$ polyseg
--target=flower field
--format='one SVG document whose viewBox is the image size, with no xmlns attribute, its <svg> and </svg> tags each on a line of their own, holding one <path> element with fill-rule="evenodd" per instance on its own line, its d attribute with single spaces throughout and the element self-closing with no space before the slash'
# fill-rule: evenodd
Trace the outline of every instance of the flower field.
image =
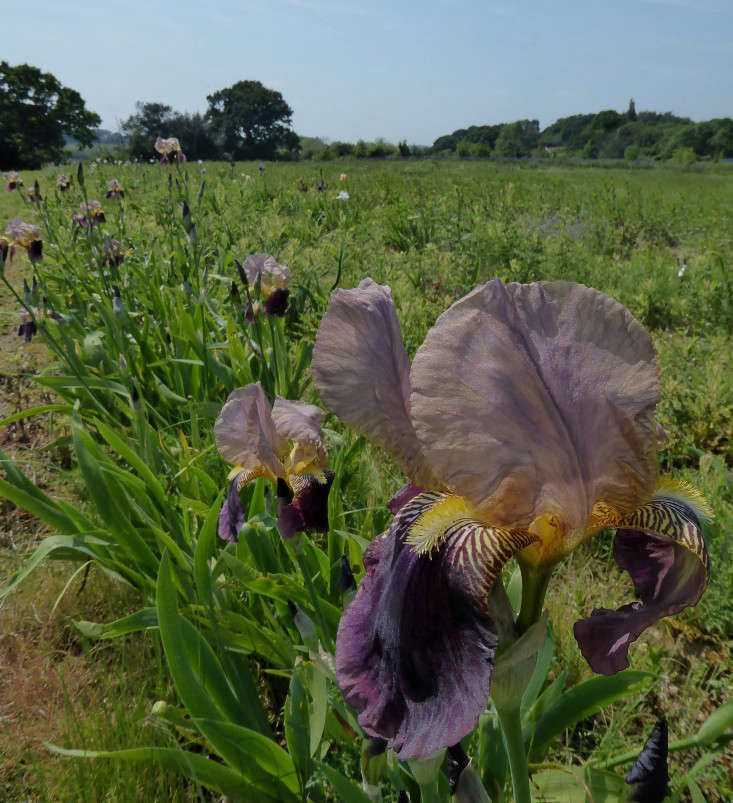
<svg viewBox="0 0 733 803">
<path fill-rule="evenodd" d="M 2 384 L 0 420 L 0 798 L 53 799 L 298 801 L 577 800 L 725 800 L 731 798 L 730 587 L 733 275 L 733 175 L 729 166 L 639 168 L 441 160 L 335 161 L 317 164 L 185 163 L 177 141 L 166 164 L 90 163 L 11 175 L 0 197 Z M 629 772 L 653 728 L 654 772 Z"/>
</svg>

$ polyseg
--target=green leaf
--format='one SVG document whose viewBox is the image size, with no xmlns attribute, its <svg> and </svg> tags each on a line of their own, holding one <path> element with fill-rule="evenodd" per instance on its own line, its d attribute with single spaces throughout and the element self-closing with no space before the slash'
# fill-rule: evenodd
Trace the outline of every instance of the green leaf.
<svg viewBox="0 0 733 803">
<path fill-rule="evenodd" d="M 692 779 L 688 777 L 686 780 L 686 783 L 691 795 L 692 803 L 706 803 L 706 798 L 697 783 Z"/>
<path fill-rule="evenodd" d="M 321 767 L 326 777 L 336 793 L 337 799 L 343 803 L 370 803 L 370 799 L 364 791 L 352 781 L 347 778 L 334 768 L 322 763 Z"/>
<path fill-rule="evenodd" d="M 566 729 L 579 721 L 596 713 L 601 709 L 621 698 L 638 692 L 644 682 L 654 677 L 649 673 L 627 670 L 614 675 L 595 677 L 568 690 L 534 722 L 534 727 L 528 726 L 525 730 L 525 744 L 532 744 L 532 757 L 536 759 L 540 758 L 552 740 L 560 735 Z"/>
<path fill-rule="evenodd" d="M 228 722 L 194 719 L 196 724 L 212 743 L 223 746 L 227 755 L 235 755 L 238 759 L 227 762 L 255 787 L 269 793 L 277 791 L 279 800 L 285 803 L 299 800 L 299 788 L 297 774 L 293 761 L 286 751 L 274 742 L 256 731 Z"/>
<path fill-rule="evenodd" d="M 1 420 L 0 421 L 0 428 L 8 426 L 10 424 L 20 420 L 47 413 L 56 412 L 67 414 L 71 414 L 72 406 L 65 404 L 49 404 L 34 407 L 26 408 Z"/>
<path fill-rule="evenodd" d="M 554 651 L 554 638 L 551 624 L 548 620 L 546 639 L 542 647 L 538 652 L 535 667 L 525 690 L 522 696 L 521 704 L 521 708 L 523 715 L 534 704 L 545 681 L 551 664 Z"/>
<path fill-rule="evenodd" d="M 153 607 L 146 607 L 134 613 L 109 623 L 103 624 L 83 620 L 75 621 L 74 626 L 84 635 L 89 638 L 108 639 L 147 629 L 153 629 L 158 627 L 157 609 Z"/>
<path fill-rule="evenodd" d="M 71 757 L 93 759 L 101 758 L 137 762 L 155 763 L 166 769 L 180 773 L 196 782 L 238 801 L 261 800 L 265 803 L 278 803 L 279 799 L 247 782 L 243 777 L 220 763 L 191 752 L 173 748 L 145 747 L 114 751 L 92 751 L 63 748 L 47 743 L 47 748 L 57 754 Z"/>
<path fill-rule="evenodd" d="M 544 803 L 601 803 L 624 803 L 628 799 L 629 789 L 621 777 L 613 773 L 588 769 L 571 769 L 566 770 L 546 770 L 533 774 L 531 780 L 536 790 L 536 798 Z"/>
<path fill-rule="evenodd" d="M 695 740 L 698 745 L 708 745 L 714 742 L 733 726 L 733 700 L 730 700 L 715 711 L 709 716 L 700 728 L 695 736 Z"/>
<path fill-rule="evenodd" d="M 288 696 L 285 703 L 284 720 L 284 730 L 289 752 L 297 772 L 301 792 L 303 792 L 312 772 L 312 764 L 310 754 L 310 716 L 308 700 L 308 696 L 301 677 L 301 665 L 296 665 L 292 674 Z"/>
</svg>

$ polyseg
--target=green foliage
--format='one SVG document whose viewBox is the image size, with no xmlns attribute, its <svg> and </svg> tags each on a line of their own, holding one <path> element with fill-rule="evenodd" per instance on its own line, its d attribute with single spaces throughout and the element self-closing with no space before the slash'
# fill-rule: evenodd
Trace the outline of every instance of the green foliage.
<svg viewBox="0 0 733 803">
<path fill-rule="evenodd" d="M 26 64 L 13 66 L 4 60 L 0 64 L 0 169 L 19 168 L 36 168 L 46 161 L 60 161 L 64 144 L 64 134 L 70 135 L 86 146 L 90 145 L 94 137 L 94 128 L 102 121 L 98 115 L 86 109 L 84 101 L 78 92 L 62 85 L 52 74 Z"/>
<path fill-rule="evenodd" d="M 208 106 L 206 118 L 218 139 L 224 152 L 231 154 L 238 159 L 269 159 L 274 157 L 278 149 L 297 151 L 299 147 L 299 137 L 291 130 L 292 110 L 278 91 L 266 88 L 258 81 L 245 80 L 207 96 Z"/>
<path fill-rule="evenodd" d="M 241 492 L 248 517 L 236 546 L 217 539 L 216 522 L 227 470 L 214 451 L 213 422 L 229 391 L 259 379 L 268 394 L 316 401 L 308 376 L 314 336 L 331 287 L 353 287 L 366 274 L 392 286 L 408 351 L 412 354 L 439 313 L 479 283 L 497 276 L 505 280 L 567 279 L 589 283 L 620 299 L 652 332 L 661 358 L 663 388 L 658 417 L 671 438 L 659 456 L 663 469 L 698 485 L 713 503 L 716 518 L 706 532 L 713 566 L 710 586 L 698 608 L 675 619 L 700 630 L 700 639 L 717 639 L 729 630 L 728 598 L 733 569 L 725 541 L 732 522 L 728 470 L 733 402 L 728 377 L 731 318 L 729 275 L 731 186 L 725 166 L 605 170 L 456 161 L 366 160 L 310 165 L 241 166 L 249 181 L 225 164 L 210 164 L 203 184 L 197 166 L 97 165 L 66 195 L 52 193 L 53 172 L 38 175 L 48 202 L 26 209 L 17 194 L 1 200 L 9 218 L 21 211 L 43 227 L 45 262 L 19 265 L 39 282 L 38 299 L 67 318 L 60 326 L 38 316 L 39 334 L 56 361 L 37 381 L 58 398 L 9 415 L 3 425 L 61 415 L 81 498 L 62 502 L 32 481 L 33 470 L 4 457 L 0 496 L 44 521 L 54 530 L 4 590 L 6 595 L 50 557 L 95 564 L 139 593 L 137 607 L 106 622 L 76 621 L 77 631 L 104 644 L 140 631 L 162 646 L 172 687 L 150 716 L 165 739 L 142 749 L 68 752 L 97 760 L 154 761 L 232 799 L 365 800 L 358 786 L 358 725 L 335 685 L 328 658 L 345 600 L 337 584 L 342 555 L 359 574 L 364 549 L 390 522 L 384 503 L 403 481 L 385 456 L 329 419 L 326 432 L 335 479 L 329 502 L 330 532 L 285 544 L 276 529 L 273 490 L 263 478 Z M 621 777 L 610 765 L 640 741 L 639 719 L 661 706 L 678 716 L 683 735 L 696 732 L 699 709 L 664 700 L 669 635 L 639 640 L 632 671 L 608 679 L 580 676 L 569 626 L 541 651 L 521 707 L 527 750 L 548 763 L 576 761 L 572 771 L 533 767 L 537 788 L 574 799 L 585 784 L 599 800 L 613 800 Z M 236 260 L 266 250 L 294 271 L 287 317 L 245 320 Z M 465 745 L 494 800 L 506 800 L 507 762 L 495 712 L 490 707 Z M 728 707 L 700 729 L 694 748 L 712 756 L 706 765 L 681 764 L 679 790 L 710 790 L 728 730 Z M 96 228 L 73 229 L 69 217 L 85 197 L 100 197 L 113 176 L 125 185 L 125 199 L 104 204 L 108 222 Z M 723 666 L 690 674 L 715 708 L 725 677 Z M 583 568 L 565 565 L 557 570 L 580 584 L 609 548 L 599 538 L 596 552 L 583 551 Z M 409 772 L 390 759 L 384 776 L 396 787 L 414 787 Z M 119 265 L 104 259 L 106 238 L 118 239 L 126 256 Z M 656 674 L 648 702 L 643 698 L 644 669 Z M 605 734 L 591 755 L 586 733 Z M 341 186 L 351 194 L 347 204 L 334 197 Z M 673 661 L 688 661 L 688 641 Z M 328 189 L 313 192 L 316 175 Z M 307 193 L 297 186 L 307 170 Z M 469 142 L 474 154 L 487 143 Z"/>
</svg>

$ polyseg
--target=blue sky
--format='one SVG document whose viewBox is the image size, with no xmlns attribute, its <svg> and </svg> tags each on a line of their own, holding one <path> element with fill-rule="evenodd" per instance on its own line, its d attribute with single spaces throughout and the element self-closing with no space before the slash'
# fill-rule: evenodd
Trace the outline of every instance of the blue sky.
<svg viewBox="0 0 733 803">
<path fill-rule="evenodd" d="M 65 84 L 78 90 L 110 130 L 133 112 L 136 100 L 165 102 L 180 111 L 205 111 L 206 95 L 243 79 L 257 80 L 281 92 L 294 111 L 293 124 L 299 134 L 347 140 L 383 138 L 425 144 L 460 127 L 536 117 L 544 128 L 560 116 L 612 108 L 623 111 L 633 95 L 638 110 L 672 111 L 698 120 L 733 115 L 733 2 L 729 0 L 625 0 L 621 2 L 571 1 L 396 0 L 278 0 L 146 1 L 31 0 L 23 4 L 4 0 L 1 57 L 13 64 L 28 62 L 54 74 Z"/>
</svg>

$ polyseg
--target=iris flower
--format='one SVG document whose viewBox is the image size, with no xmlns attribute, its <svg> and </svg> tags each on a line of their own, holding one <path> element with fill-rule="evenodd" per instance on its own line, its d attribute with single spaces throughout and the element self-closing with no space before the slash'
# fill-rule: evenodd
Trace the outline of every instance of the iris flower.
<svg viewBox="0 0 733 803">
<path fill-rule="evenodd" d="M 186 162 L 186 157 L 182 150 L 178 139 L 174 137 L 166 138 L 157 137 L 155 144 L 155 150 L 161 154 L 160 163 L 167 163 L 176 159 L 180 164 Z"/>
<path fill-rule="evenodd" d="M 107 183 L 107 191 L 105 195 L 105 199 L 110 199 L 123 198 L 125 193 L 123 186 L 115 179 L 110 179 Z"/>
<path fill-rule="evenodd" d="M 99 201 L 93 200 L 81 202 L 80 207 L 83 212 L 72 215 L 72 221 L 76 224 L 82 227 L 86 227 L 90 225 L 94 226 L 105 222 L 105 216 L 103 210 Z"/>
<path fill-rule="evenodd" d="M 5 172 L 4 177 L 7 182 L 7 191 L 11 191 L 19 187 L 23 186 L 23 182 L 20 176 L 16 171 L 10 171 L 6 173 Z"/>
<path fill-rule="evenodd" d="M 66 174 L 62 174 L 58 176 L 56 184 L 57 188 L 62 192 L 66 191 L 70 188 L 71 182 L 70 178 Z"/>
<path fill-rule="evenodd" d="M 218 519 L 218 535 L 234 543 L 246 516 L 238 492 L 244 485 L 260 477 L 265 477 L 277 483 L 279 506 L 278 527 L 283 538 L 290 538 L 297 532 L 307 530 L 328 531 L 327 500 L 333 475 L 325 470 L 328 458 L 321 429 L 324 412 L 317 407 L 298 401 L 291 401 L 277 397 L 271 408 L 259 381 L 234 391 L 229 397 L 215 423 L 215 438 L 220 454 L 234 466 L 229 475 L 229 490 Z"/>
<path fill-rule="evenodd" d="M 367 734 L 387 739 L 400 758 L 422 758 L 458 742 L 473 729 L 486 705 L 498 636 L 488 597 L 506 562 L 516 555 L 526 577 L 549 568 L 602 528 L 617 527 L 614 558 L 632 577 L 638 599 L 615 611 L 600 609 L 575 625 L 575 635 L 583 655 L 595 672 L 610 674 L 628 666 L 627 648 L 649 625 L 698 601 L 708 580 L 708 558 L 699 522 L 707 514 L 705 501 L 685 485 L 657 478 L 655 411 L 658 398 L 658 364 L 649 335 L 621 304 L 594 289 L 567 282 L 504 285 L 499 279 L 480 286 L 441 315 L 409 364 L 389 288 L 366 279 L 354 290 L 335 290 L 316 339 L 312 370 L 322 401 L 345 423 L 386 449 L 411 481 L 389 504 L 395 516 L 389 529 L 372 543 L 364 555 L 366 575 L 339 625 L 335 662 L 340 687 Z"/>
<path fill-rule="evenodd" d="M 5 232 L 5 245 L 3 248 L 3 254 L 8 253 L 8 264 L 12 261 L 16 247 L 21 247 L 25 249 L 31 262 L 36 262 L 42 260 L 42 241 L 40 238 L 40 232 L 37 226 L 23 222 L 20 218 L 15 218 L 10 221 Z"/>
<path fill-rule="evenodd" d="M 273 257 L 263 253 L 248 256 L 244 263 L 242 279 L 250 287 L 256 286 L 259 281 L 263 308 L 265 313 L 269 315 L 284 316 L 287 308 L 289 293 L 288 287 L 291 280 L 291 272 L 287 267 L 278 263 Z M 257 309 L 247 309 L 246 316 L 250 319 L 256 314 Z"/>
</svg>

